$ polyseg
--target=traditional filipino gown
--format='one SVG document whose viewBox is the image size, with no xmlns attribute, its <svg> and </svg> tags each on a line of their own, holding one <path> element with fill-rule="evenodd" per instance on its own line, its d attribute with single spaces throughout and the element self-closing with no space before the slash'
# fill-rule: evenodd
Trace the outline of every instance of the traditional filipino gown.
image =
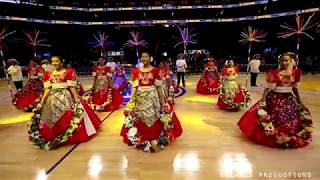
<svg viewBox="0 0 320 180">
<path fill-rule="evenodd" d="M 115 68 L 115 74 L 113 75 L 113 79 L 115 86 L 116 89 L 121 92 L 126 92 L 128 88 L 128 83 L 124 68 L 124 67 L 120 65 L 116 67 Z"/>
<path fill-rule="evenodd" d="M 61 71 L 45 72 L 43 79 L 45 89 L 50 89 L 50 92 L 40 111 L 36 112 L 28 126 L 29 130 L 28 131 L 31 141 L 42 149 L 48 150 L 55 148 L 60 145 L 65 144 L 84 142 L 87 141 L 96 134 L 101 122 L 99 118 L 84 100 L 77 104 L 74 103 L 74 98 L 70 90 L 71 87 L 76 87 L 76 75 L 74 71 L 70 70 L 63 70 Z"/>
<path fill-rule="evenodd" d="M 219 89 L 219 96 L 217 104 L 220 109 L 223 109 L 233 111 L 237 111 L 241 109 L 242 108 L 247 107 L 251 100 L 248 91 L 240 84 L 236 81 L 237 76 L 239 71 L 238 67 L 233 67 L 229 68 L 225 66 L 222 70 L 222 83 Z"/>
<path fill-rule="evenodd" d="M 198 82 L 197 87 L 197 93 L 205 95 L 211 95 L 218 94 L 219 92 L 220 79 L 217 68 L 216 64 L 213 62 L 207 62 L 205 66 L 205 72 Z"/>
<path fill-rule="evenodd" d="M 170 67 L 168 66 L 163 66 L 159 68 L 159 74 L 160 78 L 162 81 L 162 85 L 164 93 L 165 98 L 167 102 L 171 105 L 174 105 L 174 99 L 175 95 L 174 82 L 173 74 Z"/>
<path fill-rule="evenodd" d="M 301 72 L 299 69 L 293 69 L 290 75 L 282 75 L 279 70 L 272 70 L 267 73 L 267 83 L 269 88 L 272 89 L 266 96 L 266 105 L 258 102 L 244 114 L 238 123 L 238 125 L 246 137 L 255 142 L 269 147 L 296 148 L 306 146 L 311 142 L 312 126 L 312 119 L 309 111 L 300 105 L 293 93 L 292 88 L 297 86 L 300 80 Z"/>
<path fill-rule="evenodd" d="M 91 107 L 95 110 L 107 112 L 108 111 L 112 111 L 120 107 L 123 103 L 123 98 L 120 92 L 120 91 L 113 87 L 111 85 L 108 80 L 108 78 L 112 78 L 112 71 L 110 67 L 104 66 L 95 66 L 92 70 L 92 72 L 93 76 L 97 78 L 95 86 L 96 92 L 92 92 L 89 98 L 89 102 Z"/>
<path fill-rule="evenodd" d="M 33 110 L 31 109 L 35 108 L 40 101 L 42 97 L 43 93 L 43 84 L 41 80 L 43 74 L 43 70 L 41 66 L 33 65 L 29 65 L 27 68 L 28 77 L 29 79 L 23 89 L 20 90 L 14 95 L 13 102 L 16 108 L 26 111 Z"/>
<path fill-rule="evenodd" d="M 85 93 L 85 91 L 82 85 L 76 76 L 77 85 L 76 86 L 77 93 L 81 96 Z M 67 68 L 68 71 L 69 69 L 75 72 L 76 75 L 76 70 L 73 68 Z"/>
<path fill-rule="evenodd" d="M 175 113 L 172 109 L 170 105 L 166 103 L 165 110 L 161 114 L 160 102 L 157 87 L 162 87 L 162 82 L 159 75 L 159 69 L 155 68 L 147 72 L 144 72 L 139 69 L 132 69 L 132 87 L 137 89 L 136 93 L 127 105 L 125 112 L 125 120 L 121 132 L 124 142 L 146 152 L 152 152 L 157 151 L 157 147 L 164 148 L 165 145 L 172 143 L 174 139 L 182 134 L 182 129 L 179 121 Z"/>
</svg>

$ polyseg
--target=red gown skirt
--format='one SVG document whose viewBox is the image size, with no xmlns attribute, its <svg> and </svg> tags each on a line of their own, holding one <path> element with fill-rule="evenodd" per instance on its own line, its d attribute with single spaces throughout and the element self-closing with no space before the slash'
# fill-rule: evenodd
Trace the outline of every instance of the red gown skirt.
<svg viewBox="0 0 320 180">
<path fill-rule="evenodd" d="M 231 100 L 230 104 L 229 103 L 225 103 L 225 101 L 227 101 L 224 96 L 225 95 L 219 95 L 217 104 L 220 109 L 233 111 L 237 111 L 241 108 L 234 106 L 231 105 L 231 104 L 235 104 L 234 105 L 244 102 L 245 98 L 244 94 L 241 88 L 239 86 L 239 90 Z"/>
<path fill-rule="evenodd" d="M 40 129 L 39 131 L 41 136 L 47 141 L 51 141 L 53 140 L 62 133 L 66 131 L 69 127 L 74 114 L 74 113 L 73 109 L 69 109 L 64 113 L 54 125 L 53 127 L 49 127 L 43 122 L 40 123 Z M 82 117 L 82 119 L 79 126 L 75 131 L 71 137 L 64 143 L 68 144 L 72 144 L 76 143 L 85 142 L 91 139 L 94 135 L 88 136 L 86 131 L 84 119 Z M 93 110 L 89 107 L 87 103 L 83 101 L 81 101 L 82 104 L 84 108 L 87 113 L 90 120 L 96 131 L 100 128 L 101 121 L 100 119 Z"/>
<path fill-rule="evenodd" d="M 135 122 L 134 125 L 137 129 L 138 132 L 141 137 L 141 141 L 150 141 L 158 139 L 161 134 L 164 130 L 164 127 L 163 123 L 159 120 L 158 120 L 150 127 L 149 127 L 144 123 L 140 120 L 139 120 Z M 174 137 L 179 137 L 182 133 L 183 131 L 179 120 L 175 113 L 173 113 L 172 118 L 173 132 L 172 132 Z M 122 133 L 120 133 L 123 138 L 123 142 L 129 145 L 132 145 L 128 138 L 127 133 L 128 133 L 128 129 L 123 125 L 121 132 Z"/>
<path fill-rule="evenodd" d="M 271 147 L 294 148 L 302 147 L 308 145 L 311 140 L 311 134 L 310 129 L 303 127 L 308 127 L 312 126 L 312 121 L 309 116 L 302 116 L 300 112 L 304 112 L 304 114 L 309 114 L 309 111 L 306 109 L 302 110 L 299 104 L 295 98 L 291 93 L 281 93 L 271 92 L 267 94 L 266 102 L 267 106 L 266 107 L 267 116 L 265 116 L 270 118 L 265 122 L 272 122 L 274 129 L 270 128 L 270 126 L 264 127 L 261 123 L 260 117 L 258 114 L 259 109 L 261 109 L 259 103 L 257 103 L 252 107 L 243 115 L 238 123 L 238 125 L 245 136 L 249 139 L 259 144 Z"/>
<path fill-rule="evenodd" d="M 89 101 L 94 107 L 105 105 L 103 104 L 111 99 L 112 100 L 101 109 L 99 109 L 95 108 L 95 109 L 100 111 L 107 112 L 112 111 L 119 108 L 123 103 L 123 98 L 120 91 L 115 88 L 109 88 L 109 86 L 107 85 L 100 90 L 91 94 Z"/>
<path fill-rule="evenodd" d="M 209 74 L 205 73 L 200 79 L 198 82 L 197 86 L 197 90 L 196 90 L 198 94 L 209 95 L 213 95 L 218 94 L 219 90 L 220 80 L 219 76 L 216 75 L 215 74 L 213 79 L 211 78 L 210 78 Z"/>
<path fill-rule="evenodd" d="M 23 110 L 30 110 L 36 107 L 37 105 L 40 101 L 42 97 L 43 93 L 43 89 L 44 89 L 42 81 L 39 79 L 30 79 L 26 84 L 23 89 L 19 90 L 14 96 L 13 103 L 14 104 L 16 108 Z"/>
</svg>

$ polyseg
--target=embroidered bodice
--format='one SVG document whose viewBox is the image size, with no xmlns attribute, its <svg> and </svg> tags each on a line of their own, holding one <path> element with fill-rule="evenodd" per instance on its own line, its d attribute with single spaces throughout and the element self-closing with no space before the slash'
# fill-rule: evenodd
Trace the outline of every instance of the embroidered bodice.
<svg viewBox="0 0 320 180">
<path fill-rule="evenodd" d="M 60 71 L 58 71 L 54 70 L 53 72 L 47 71 L 44 74 L 43 79 L 44 85 L 47 89 L 47 87 L 58 88 L 67 88 L 71 86 L 76 86 L 77 82 L 76 81 L 76 73 L 74 70 L 70 69 L 64 69 Z"/>
<path fill-rule="evenodd" d="M 107 77 L 107 76 L 111 77 L 112 75 L 112 71 L 111 67 L 105 66 L 95 66 L 92 68 L 92 72 L 93 76 L 102 77 Z"/>
<path fill-rule="evenodd" d="M 300 80 L 301 74 L 301 70 L 297 69 L 292 69 L 292 72 L 288 74 L 285 74 L 278 69 L 274 70 L 269 70 L 267 76 L 267 82 L 268 84 L 272 84 L 278 87 L 293 87 L 297 85 L 297 84 Z"/>
<path fill-rule="evenodd" d="M 157 68 L 153 68 L 149 71 L 147 72 L 139 70 L 141 69 L 136 68 L 134 69 L 132 69 L 132 81 L 133 81 L 137 82 L 139 86 L 149 86 L 156 85 L 156 81 L 159 80 L 160 80 L 159 71 L 159 69 Z"/>
</svg>

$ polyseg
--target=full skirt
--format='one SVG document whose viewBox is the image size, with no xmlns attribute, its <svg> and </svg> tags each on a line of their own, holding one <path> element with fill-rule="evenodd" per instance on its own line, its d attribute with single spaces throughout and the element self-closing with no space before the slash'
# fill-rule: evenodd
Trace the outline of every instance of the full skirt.
<svg viewBox="0 0 320 180">
<path fill-rule="evenodd" d="M 30 79 L 26 84 L 23 89 L 19 90 L 14 96 L 13 101 L 14 106 L 19 109 L 26 111 L 31 110 L 37 106 L 37 105 L 40 101 L 42 97 L 44 89 L 42 81 L 39 79 Z"/>
<path fill-rule="evenodd" d="M 259 144 L 271 147 L 292 148 L 296 148 L 305 146 L 309 144 L 311 140 L 312 128 L 312 123 L 311 116 L 308 110 L 301 106 L 296 99 L 291 93 L 283 93 L 269 92 L 266 98 L 266 106 L 264 107 L 258 102 L 252 107 L 243 115 L 238 123 L 238 125 L 245 136 L 249 139 Z"/>
<path fill-rule="evenodd" d="M 94 110 L 106 112 L 112 111 L 119 108 L 123 103 L 123 98 L 119 90 L 115 88 L 113 88 L 108 85 L 104 85 L 101 89 L 96 92 L 91 93 L 90 97 L 89 98 L 89 103 L 90 105 Z"/>
<path fill-rule="evenodd" d="M 198 94 L 209 95 L 214 95 L 219 93 L 219 91 L 220 79 L 218 75 L 211 75 L 211 76 L 207 73 L 205 73 L 200 79 L 198 82 L 196 90 Z"/>
<path fill-rule="evenodd" d="M 61 145 L 66 144 L 71 144 L 83 142 L 90 140 L 97 132 L 100 126 L 101 122 L 99 118 L 86 102 L 82 100 L 79 104 L 73 104 L 71 95 L 69 91 L 65 89 L 59 90 L 50 90 L 52 91 L 49 95 L 42 109 L 35 113 L 28 125 L 28 131 L 30 140 L 36 145 L 40 147 L 41 149 L 48 150 L 56 148 Z"/>
</svg>

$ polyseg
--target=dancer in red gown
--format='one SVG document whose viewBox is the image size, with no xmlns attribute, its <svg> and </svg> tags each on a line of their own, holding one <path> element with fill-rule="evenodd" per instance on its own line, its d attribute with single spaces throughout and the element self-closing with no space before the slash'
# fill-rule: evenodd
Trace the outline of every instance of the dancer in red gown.
<svg viewBox="0 0 320 180">
<path fill-rule="evenodd" d="M 76 76 L 77 85 L 76 88 L 78 94 L 81 96 L 85 93 L 85 91 L 82 85 Z M 67 66 L 67 70 L 71 70 L 75 72 L 75 74 L 77 74 L 76 71 L 76 69 L 71 66 L 73 65 L 69 64 Z"/>
<path fill-rule="evenodd" d="M 218 72 L 216 63 L 212 57 L 211 57 L 207 59 L 209 60 L 208 61 L 205 66 L 205 72 L 198 82 L 197 87 L 197 93 L 205 95 L 214 95 L 219 93 L 220 78 Z"/>
<path fill-rule="evenodd" d="M 173 142 L 173 140 L 182 134 L 182 129 L 179 120 L 169 104 L 165 102 L 162 86 L 162 82 L 159 76 L 159 69 L 151 66 L 149 53 L 144 52 L 141 56 L 141 60 L 144 66 L 141 68 L 132 70 L 132 85 L 133 89 L 130 100 L 124 113 L 125 117 L 124 124 L 122 128 L 121 135 L 123 138 L 124 142 L 146 152 L 156 152 L 162 149 L 167 145 Z"/>
<path fill-rule="evenodd" d="M 99 65 L 93 67 L 92 72 L 94 79 L 92 90 L 93 91 L 89 98 L 89 101 L 90 105 L 94 110 L 107 112 L 108 111 L 112 111 L 120 107 L 123 103 L 123 98 L 120 92 L 120 91 L 115 88 L 114 83 L 112 79 L 112 71 L 110 67 L 105 66 L 104 62 L 105 62 L 103 58 L 99 58 Z"/>
<path fill-rule="evenodd" d="M 280 67 L 275 70 L 270 70 L 267 75 L 267 87 L 264 92 L 262 99 L 247 111 L 242 117 L 238 123 L 238 125 L 246 137 L 255 142 L 269 147 L 290 148 L 296 148 L 306 146 L 311 142 L 312 126 L 312 119 L 310 113 L 301 100 L 297 86 L 300 80 L 301 74 L 300 70 L 292 67 L 290 54 L 283 54 L 279 59 Z"/>
<path fill-rule="evenodd" d="M 222 84 L 219 90 L 220 92 L 217 104 L 220 109 L 223 109 L 233 111 L 237 111 L 241 109 L 242 108 L 247 107 L 251 100 L 248 91 L 240 84 L 236 81 L 237 76 L 239 72 L 238 66 L 234 66 L 234 61 L 232 60 L 227 60 L 225 64 L 225 66 L 222 70 Z"/>
<path fill-rule="evenodd" d="M 162 62 L 159 65 L 159 74 L 160 78 L 162 81 L 162 85 L 164 92 L 164 96 L 167 102 L 172 106 L 174 105 L 175 89 L 173 75 L 171 68 L 167 65 Z"/>
<path fill-rule="evenodd" d="M 16 108 L 26 111 L 27 111 L 31 110 L 37 106 L 37 103 L 39 103 L 42 97 L 43 93 L 43 84 L 41 80 L 43 74 L 43 70 L 41 66 L 37 65 L 34 60 L 31 60 L 29 66 L 27 67 L 28 79 L 29 79 L 25 86 L 21 89 L 14 95 L 13 102 Z"/>
<path fill-rule="evenodd" d="M 124 68 L 120 63 L 115 67 L 115 74 L 113 75 L 113 79 L 115 86 L 116 89 L 121 92 L 127 92 L 128 88 L 128 83 Z"/>
<path fill-rule="evenodd" d="M 32 119 L 28 125 L 28 131 L 31 141 L 42 149 L 47 150 L 53 149 L 63 144 L 76 143 L 87 141 L 96 134 L 100 126 L 101 121 L 92 109 L 88 105 L 85 101 L 81 100 L 76 90 L 76 76 L 75 71 L 64 69 L 60 57 L 54 56 L 52 59 L 52 63 L 55 68 L 54 72 L 45 72 L 43 78 L 45 91 L 40 103 L 39 103 L 34 111 L 36 112 Z"/>
</svg>

